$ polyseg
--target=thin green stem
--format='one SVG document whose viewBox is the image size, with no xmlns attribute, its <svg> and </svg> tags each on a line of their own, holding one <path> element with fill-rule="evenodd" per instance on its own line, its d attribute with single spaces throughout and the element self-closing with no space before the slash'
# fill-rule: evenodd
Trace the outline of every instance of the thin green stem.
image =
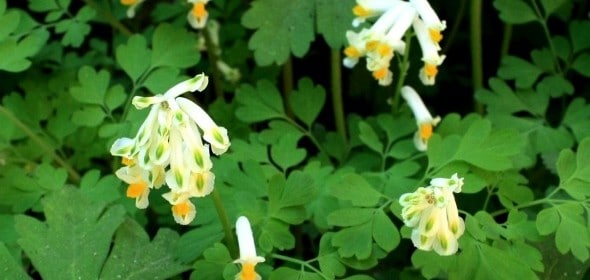
<svg viewBox="0 0 590 280">
<path fill-rule="evenodd" d="M 233 258 L 237 258 L 239 254 L 236 241 L 233 234 L 232 227 L 227 214 L 224 207 L 222 199 L 217 188 L 215 188 L 212 193 L 213 200 L 215 208 L 224 231 L 226 244 Z"/>
<path fill-rule="evenodd" d="M 341 55 L 339 49 L 331 49 L 331 83 L 332 103 L 334 114 L 334 118 L 337 131 L 341 136 L 344 141 L 347 142 L 347 135 L 345 119 L 343 106 L 342 89 L 341 80 L 342 82 L 341 59 Z"/>
<path fill-rule="evenodd" d="M 403 87 L 407 74 L 409 66 L 409 61 L 411 45 L 411 37 L 414 35 L 410 32 L 406 32 L 405 39 L 406 45 L 404 50 L 404 54 L 399 67 L 400 72 L 399 77 L 396 84 L 391 104 L 392 108 L 392 113 L 397 114 L 399 110 L 400 105 L 399 104 L 399 99 L 401 88 Z"/>
<path fill-rule="evenodd" d="M 483 210 L 485 211 L 487 209 L 490 199 L 493 194 L 493 188 L 491 187 L 486 187 L 487 193 L 486 197 L 483 204 L 482 209 Z"/>
<path fill-rule="evenodd" d="M 70 180 L 75 183 L 79 183 L 81 178 L 77 171 L 56 153 L 54 148 L 45 142 L 35 133 L 26 125 L 22 122 L 11 112 L 4 107 L 5 106 L 0 105 L 0 112 L 4 115 L 25 133 L 29 136 L 31 140 L 37 144 L 46 154 L 50 156 L 61 166 L 68 172 Z"/>
<path fill-rule="evenodd" d="M 284 101 L 285 102 L 287 115 L 291 118 L 293 117 L 293 114 L 290 103 L 290 95 L 293 90 L 293 68 L 292 59 L 293 58 L 289 57 L 283 66 L 282 73 L 282 86 L 283 86 L 282 90 Z"/>
<path fill-rule="evenodd" d="M 556 49 L 553 43 L 553 42 L 547 23 L 547 18 L 543 16 L 543 15 L 536 2 L 537 1 L 531 1 L 533 7 L 536 13 L 539 20 L 538 20 L 542 27 L 544 33 L 548 42 L 549 47 L 553 55 L 554 66 L 557 72 L 557 73 L 562 74 L 563 72 L 561 68 L 561 66 L 559 62 Z"/>
<path fill-rule="evenodd" d="M 329 157 L 328 153 L 326 152 L 319 142 L 310 131 L 304 128 L 295 121 L 292 119 L 286 116 L 285 115 L 282 119 L 286 121 L 295 127 L 299 130 L 307 137 L 311 140 L 314 145 L 318 148 L 319 152 Z"/>
<path fill-rule="evenodd" d="M 218 61 L 220 61 L 219 50 L 219 46 L 215 45 L 212 39 L 212 35 L 208 27 L 202 29 L 203 35 L 205 39 L 205 43 L 210 64 L 210 69 L 213 79 L 214 91 L 217 98 L 224 98 L 223 85 L 223 78 L 217 66 Z"/>
<path fill-rule="evenodd" d="M 512 36 L 512 24 L 505 23 L 504 26 L 502 42 L 500 52 L 500 57 L 501 59 L 508 54 L 510 46 L 510 44 Z"/>
<path fill-rule="evenodd" d="M 456 16 L 455 15 L 453 25 L 451 29 L 451 30 L 445 40 L 445 44 L 442 49 L 442 53 L 447 53 L 451 46 L 454 41 L 454 39 L 459 30 L 462 20 L 463 20 L 467 4 L 467 0 L 461 0 Z"/>
<path fill-rule="evenodd" d="M 483 88 L 483 70 L 482 47 L 482 31 L 481 22 L 482 4 L 482 0 L 472 0 L 470 10 L 470 43 L 472 67 L 472 79 L 474 92 L 482 88 Z M 482 115 L 483 112 L 483 105 L 476 101 L 475 102 L 475 110 Z"/>
<path fill-rule="evenodd" d="M 508 213 L 511 210 L 516 209 L 520 209 L 534 206 L 546 203 L 552 201 L 552 200 L 547 198 L 543 198 L 543 199 L 536 200 L 518 205 L 510 209 L 500 209 L 489 214 L 494 217 L 500 215 Z"/>
<path fill-rule="evenodd" d="M 90 0 L 81 0 L 84 2 L 98 13 L 100 18 L 106 21 L 114 28 L 123 34 L 127 36 L 129 36 L 133 35 L 133 32 L 120 22 L 110 11 L 110 10 L 105 9 L 95 2 L 96 1 Z"/>
<path fill-rule="evenodd" d="M 305 267 L 321 276 L 324 279 L 329 280 L 330 278 L 325 275 L 318 269 L 308 263 L 308 262 L 293 258 L 290 257 L 277 254 L 271 254 L 272 258 L 278 259 L 301 265 L 303 267 Z"/>
</svg>

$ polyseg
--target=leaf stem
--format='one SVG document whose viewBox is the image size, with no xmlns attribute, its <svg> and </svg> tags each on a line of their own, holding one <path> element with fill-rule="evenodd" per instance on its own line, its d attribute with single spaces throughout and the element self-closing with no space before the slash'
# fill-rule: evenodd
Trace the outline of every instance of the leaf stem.
<svg viewBox="0 0 590 280">
<path fill-rule="evenodd" d="M 482 88 L 483 88 L 483 70 L 482 47 L 482 29 L 481 22 L 482 4 L 482 0 L 472 0 L 470 10 L 470 43 L 472 67 L 472 79 L 474 92 Z M 484 111 L 483 105 L 476 101 L 475 102 L 475 110 L 481 115 Z"/>
<path fill-rule="evenodd" d="M 330 278 L 323 274 L 320 270 L 309 264 L 309 262 L 304 261 L 286 256 L 285 256 L 278 254 L 271 254 L 272 258 L 278 259 L 301 265 L 303 267 L 305 267 L 318 274 L 324 279 L 329 280 Z"/>
<path fill-rule="evenodd" d="M 345 119 L 343 106 L 342 89 L 341 80 L 342 82 L 341 61 L 341 55 L 339 49 L 331 49 L 331 82 L 332 102 L 334 114 L 335 123 L 337 131 L 341 136 L 345 143 L 347 142 L 347 135 Z"/>
<path fill-rule="evenodd" d="M 236 241 L 233 233 L 231 224 L 228 217 L 227 213 L 224 208 L 222 199 L 217 188 L 215 188 L 212 193 L 213 200 L 215 208 L 224 231 L 225 236 L 225 240 L 229 251 L 233 258 L 237 258 L 239 254 L 237 247 Z"/>
<path fill-rule="evenodd" d="M 89 6 L 95 10 L 99 14 L 100 18 L 108 22 L 112 27 L 116 29 L 123 34 L 127 36 L 129 36 L 133 35 L 133 32 L 120 22 L 111 12 L 111 11 L 102 7 L 94 1 L 92 0 L 81 0 L 84 2 Z"/>
<path fill-rule="evenodd" d="M 442 49 L 442 53 L 447 53 L 450 48 L 461 25 L 462 20 L 463 20 L 467 4 L 467 0 L 461 0 L 460 4 L 455 17 L 453 18 L 455 19 L 452 28 L 451 26 L 451 30 L 445 40 L 445 44 Z"/>
<path fill-rule="evenodd" d="M 290 96 L 293 90 L 293 65 L 291 55 L 289 57 L 283 66 L 282 73 L 282 83 L 283 89 L 282 87 L 283 96 L 285 103 L 287 116 L 292 119 L 293 114 L 290 103 Z"/>
<path fill-rule="evenodd" d="M 56 153 L 54 149 L 44 141 L 26 125 L 22 122 L 11 112 L 4 107 L 5 106 L 0 105 L 0 112 L 4 115 L 25 133 L 29 136 L 31 140 L 37 144 L 46 154 L 50 156 L 61 166 L 68 172 L 70 180 L 75 183 L 79 183 L 81 178 L 77 171 Z"/>
<path fill-rule="evenodd" d="M 501 59 L 508 54 L 509 51 L 512 34 L 512 24 L 505 23 L 504 26 L 502 41 L 500 52 L 500 57 Z"/>
<path fill-rule="evenodd" d="M 553 43 L 549 29 L 547 23 L 547 18 L 543 16 L 536 2 L 537 1 L 531 1 L 533 7 L 537 15 L 538 19 L 538 21 L 541 25 L 544 33 L 548 42 L 549 47 L 553 55 L 554 65 L 554 66 L 557 71 L 557 73 L 562 74 L 563 72 L 561 68 L 561 66 L 559 62 L 556 49 Z"/>
<path fill-rule="evenodd" d="M 397 114 L 399 107 L 399 99 L 401 88 L 403 87 L 405 80 L 407 76 L 407 72 L 409 67 L 409 56 L 411 45 L 411 37 L 414 35 L 410 32 L 406 32 L 405 39 L 406 45 L 404 51 L 403 57 L 401 63 L 399 67 L 400 69 L 399 79 L 397 81 L 393 95 L 393 99 L 391 103 L 392 109 L 392 114 Z"/>
<path fill-rule="evenodd" d="M 216 46 L 212 39 L 211 33 L 208 27 L 202 28 L 202 33 L 204 37 L 208 56 L 210 64 L 210 70 L 212 74 L 214 87 L 214 91 L 217 98 L 224 98 L 223 85 L 223 78 L 217 66 L 218 61 L 220 61 L 219 50 L 219 46 Z"/>
</svg>

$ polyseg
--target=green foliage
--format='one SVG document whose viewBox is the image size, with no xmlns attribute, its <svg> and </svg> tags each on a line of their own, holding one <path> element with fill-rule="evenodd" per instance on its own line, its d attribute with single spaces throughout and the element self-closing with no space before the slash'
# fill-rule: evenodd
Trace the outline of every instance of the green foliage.
<svg viewBox="0 0 590 280">
<path fill-rule="evenodd" d="M 0 110 L 0 278 L 179 279 L 234 279 L 241 268 L 233 224 L 239 216 L 249 217 L 257 254 L 266 260 L 255 267 L 263 279 L 532 279 L 587 278 L 590 252 L 590 110 L 587 80 L 590 75 L 590 24 L 581 1 L 551 0 L 496 0 L 481 9 L 482 27 L 497 19 L 510 26 L 503 37 L 498 28 L 485 29 L 484 38 L 504 38 L 489 41 L 481 54 L 487 68 L 481 70 L 487 85 L 470 85 L 470 64 L 476 74 L 478 59 L 455 55 L 479 35 L 455 36 L 444 31 L 441 47 L 448 56 L 440 68 L 435 87 L 420 87 L 403 66 L 421 64 L 419 41 L 392 59 L 393 85 L 415 87 L 430 111 L 442 117 L 428 141 L 427 152 L 418 151 L 413 143 L 420 125 L 393 87 L 380 88 L 365 68 L 376 66 L 361 60 L 354 70 L 341 70 L 342 47 L 348 44 L 346 31 L 374 30 L 378 16 L 371 16 L 357 28 L 351 25 L 364 1 L 344 0 L 303 0 L 209 1 L 205 7 L 208 16 L 206 29 L 194 29 L 186 20 L 193 5 L 180 0 L 137 5 L 134 18 L 125 18 L 127 7 L 116 1 L 27 0 L 23 2 L 0 0 L 0 80 L 2 87 Z M 173 223 L 170 203 L 161 197 L 170 187 L 151 188 L 148 209 L 137 209 L 132 187 L 114 174 L 124 165 L 108 151 L 118 137 L 134 137 L 150 110 L 136 110 L 131 101 L 137 96 L 155 96 L 197 73 L 206 73 L 210 82 L 204 91 L 183 94 L 205 110 L 217 125 L 226 128 L 232 145 L 225 155 L 211 155 L 215 192 L 193 200 L 198 214 L 188 227 Z M 412 229 L 404 225 L 399 197 L 429 185 L 433 178 L 448 178 L 454 174 L 464 179 L 461 193 L 452 193 L 466 228 L 453 257 L 416 249 L 410 239 Z M 460 3 L 428 1 L 441 20 L 450 22 Z M 207 135 L 210 122 L 200 118 L 198 134 Z M 176 124 L 164 113 L 154 120 L 160 124 Z M 465 34 L 467 26 L 457 24 L 453 34 Z M 153 131 L 167 141 L 170 129 Z M 165 180 L 143 171 L 143 180 Z M 163 112 L 175 104 L 168 101 L 161 103 Z M 403 39 L 408 45 L 416 34 L 409 33 Z M 480 54 L 475 48 L 464 53 Z M 181 154 L 189 147 L 183 142 Z"/>
</svg>

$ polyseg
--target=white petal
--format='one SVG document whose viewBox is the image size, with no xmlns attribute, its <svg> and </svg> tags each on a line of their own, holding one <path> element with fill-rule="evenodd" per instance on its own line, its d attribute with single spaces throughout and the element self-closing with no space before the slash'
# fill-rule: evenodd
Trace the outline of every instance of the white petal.
<svg viewBox="0 0 590 280">
<path fill-rule="evenodd" d="M 404 99 L 412 111 L 416 120 L 418 124 L 425 123 L 432 123 L 433 119 L 432 115 L 430 113 L 424 104 L 422 100 L 416 91 L 412 87 L 408 86 L 404 86 L 401 90 L 401 94 Z"/>
<path fill-rule="evenodd" d="M 130 157 L 132 151 L 135 145 L 135 143 L 134 139 L 123 137 L 125 138 L 119 138 L 115 141 L 111 147 L 110 152 L 113 156 Z"/>
<path fill-rule="evenodd" d="M 186 92 L 203 91 L 207 87 L 208 83 L 208 77 L 203 73 L 201 73 L 192 78 L 179 83 L 174 86 L 167 91 L 164 95 L 164 99 L 173 99 Z"/>
<path fill-rule="evenodd" d="M 208 114 L 200 107 L 191 101 L 185 98 L 180 97 L 176 99 L 176 101 L 182 110 L 189 115 L 192 120 L 196 122 L 203 132 L 203 137 L 211 146 L 212 152 L 217 155 L 225 153 L 231 144 L 225 128 L 217 126 Z"/>
<path fill-rule="evenodd" d="M 242 262 L 240 263 L 248 262 L 252 262 L 256 263 L 265 261 L 265 259 L 256 255 L 256 250 L 252 230 L 248 219 L 244 216 L 240 216 L 236 222 L 236 234 L 238 238 L 238 242 L 240 253 L 240 258 L 235 262 Z"/>
</svg>

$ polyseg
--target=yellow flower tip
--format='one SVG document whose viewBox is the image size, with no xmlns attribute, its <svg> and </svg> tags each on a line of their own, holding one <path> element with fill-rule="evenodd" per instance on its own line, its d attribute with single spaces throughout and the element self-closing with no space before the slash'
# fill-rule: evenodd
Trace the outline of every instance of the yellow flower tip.
<svg viewBox="0 0 590 280">
<path fill-rule="evenodd" d="M 121 163 L 122 161 L 122 164 L 126 166 L 130 166 L 135 164 L 135 160 L 131 158 L 123 157 Z"/>
<path fill-rule="evenodd" d="M 424 124 L 420 124 L 420 128 L 419 132 L 420 138 L 421 139 L 425 142 L 429 140 L 433 133 L 433 128 L 432 124 L 428 123 L 422 123 Z"/>
<path fill-rule="evenodd" d="M 382 68 L 372 72 L 374 78 L 378 80 L 382 80 L 382 79 L 386 78 L 388 69 L 387 67 L 384 67 Z"/>
<path fill-rule="evenodd" d="M 205 3 L 203 2 L 195 2 L 192 9 L 192 14 L 197 18 L 202 18 L 206 17 L 208 13 L 207 12 L 205 8 Z"/>
<path fill-rule="evenodd" d="M 432 78 L 436 77 L 436 76 L 438 72 L 437 66 L 434 64 L 425 63 L 424 68 L 424 72 L 427 77 Z"/>
<path fill-rule="evenodd" d="M 443 39 L 443 35 L 441 34 L 440 30 L 432 29 L 433 28 L 429 29 L 429 33 L 430 37 L 433 42 L 438 43 Z"/>
<path fill-rule="evenodd" d="M 141 196 L 147 187 L 147 185 L 144 181 L 137 183 L 133 183 L 129 185 L 126 192 L 126 196 L 130 198 L 137 198 Z"/>
<path fill-rule="evenodd" d="M 247 262 L 242 265 L 242 269 L 238 275 L 237 279 L 242 280 L 254 280 L 258 279 L 258 275 L 255 271 L 255 263 L 249 263 Z"/>
<path fill-rule="evenodd" d="M 361 55 L 361 54 L 358 49 L 352 46 L 350 46 L 344 49 L 344 53 L 347 57 L 356 58 L 360 57 Z"/>
<path fill-rule="evenodd" d="M 129 6 L 135 5 L 139 0 L 120 0 L 120 2 L 122 5 Z"/>
<path fill-rule="evenodd" d="M 386 56 L 391 55 L 393 51 L 392 47 L 386 44 L 385 44 L 382 43 L 377 46 L 377 52 L 382 56 Z"/>
<path fill-rule="evenodd" d="M 190 206 L 188 201 L 183 201 L 185 202 L 182 202 L 172 206 L 172 209 L 173 213 L 179 216 L 183 217 L 188 215 L 190 211 Z"/>
<path fill-rule="evenodd" d="M 379 42 L 375 40 L 371 40 L 366 43 L 366 47 L 367 51 L 373 51 L 378 48 Z"/>
<path fill-rule="evenodd" d="M 371 14 L 370 10 L 368 10 L 365 8 L 359 5 L 356 5 L 352 10 L 353 14 L 358 17 L 366 17 L 370 15 Z"/>
</svg>

